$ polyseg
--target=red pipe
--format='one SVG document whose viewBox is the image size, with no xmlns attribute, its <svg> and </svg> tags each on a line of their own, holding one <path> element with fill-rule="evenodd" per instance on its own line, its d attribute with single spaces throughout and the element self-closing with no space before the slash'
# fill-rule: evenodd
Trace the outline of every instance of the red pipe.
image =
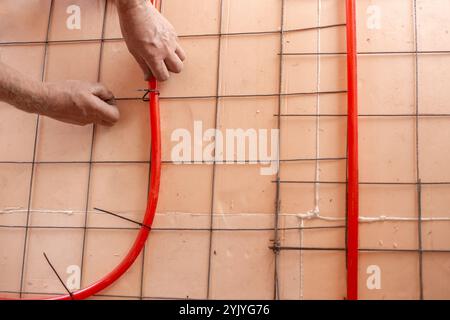
<svg viewBox="0 0 450 320">
<path fill-rule="evenodd" d="M 358 156 L 358 109 L 357 66 L 357 50 L 356 27 L 356 21 L 355 0 L 346 0 L 346 10 L 347 22 L 346 26 L 347 42 L 347 64 L 348 86 L 348 130 L 347 134 L 348 156 L 347 166 L 348 176 L 347 205 L 347 300 L 358 300 L 358 243 L 359 199 Z"/>
<path fill-rule="evenodd" d="M 151 167 L 150 186 L 146 211 L 142 222 L 143 226 L 140 229 L 134 243 L 122 261 L 109 273 L 101 279 L 85 288 L 74 292 L 70 296 L 69 294 L 47 298 L 44 300 L 70 300 L 74 299 L 79 300 L 88 298 L 107 288 L 117 280 L 130 268 L 142 251 L 149 235 L 150 231 L 155 215 L 158 199 L 160 183 L 161 165 L 161 143 L 160 120 L 159 99 L 158 86 L 157 82 L 154 78 L 149 81 L 149 105 L 151 133 Z M 159 0 L 151 0 L 154 5 L 159 7 Z"/>
<path fill-rule="evenodd" d="M 347 238 L 347 299 L 355 301 L 358 297 L 358 193 L 359 189 L 358 176 L 358 126 L 357 103 L 357 69 L 356 36 L 355 5 L 354 0 L 346 0 L 347 18 L 347 45 L 348 99 L 348 181 L 347 204 L 347 221 L 348 225 Z M 46 300 L 59 300 L 86 299 L 105 289 L 121 277 L 131 266 L 140 254 L 148 237 L 154 218 L 159 194 L 161 163 L 161 143 L 158 87 L 156 79 L 152 79 L 149 83 L 151 138 L 151 169 L 150 188 L 147 206 L 142 226 L 133 245 L 121 263 L 113 270 L 101 279 L 87 287 L 67 295 L 52 297 Z M 159 0 L 150 0 L 154 5 L 159 6 Z"/>
<path fill-rule="evenodd" d="M 143 226 L 141 227 L 133 245 L 126 256 L 118 266 L 108 274 L 101 279 L 87 287 L 72 293 L 72 295 L 59 296 L 46 299 L 47 300 L 70 300 L 74 299 L 79 300 L 88 298 L 105 289 L 121 277 L 131 266 L 140 254 L 143 249 L 150 232 L 150 227 L 152 226 L 156 210 L 158 199 L 160 183 L 161 161 L 161 143 L 160 130 L 159 97 L 157 90 L 158 88 L 157 81 L 153 79 L 149 82 L 149 93 L 150 103 L 149 101 L 152 144 L 151 145 L 151 171 L 150 186 L 147 206 L 144 218 L 142 222 Z"/>
</svg>

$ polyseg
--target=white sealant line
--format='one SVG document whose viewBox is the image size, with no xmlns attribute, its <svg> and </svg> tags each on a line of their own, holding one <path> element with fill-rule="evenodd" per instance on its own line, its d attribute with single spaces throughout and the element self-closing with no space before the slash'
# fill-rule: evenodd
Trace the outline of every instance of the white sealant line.
<svg viewBox="0 0 450 320">
<path fill-rule="evenodd" d="M 299 233 L 300 241 L 300 247 L 303 247 L 303 232 L 305 217 L 318 218 L 320 217 L 320 208 L 319 204 L 320 200 L 320 163 L 318 159 L 320 158 L 320 106 L 321 74 L 321 60 L 320 56 L 321 48 L 321 28 L 320 30 L 321 22 L 322 0 L 317 0 L 317 39 L 316 37 L 317 45 L 317 62 L 316 77 L 317 75 L 316 84 L 316 132 L 315 137 L 316 141 L 315 146 L 315 179 L 316 183 L 314 185 L 314 210 L 307 213 L 307 215 L 298 215 L 300 222 L 300 226 L 301 228 Z M 304 267 L 303 263 L 304 255 L 303 250 L 300 250 L 299 275 L 300 280 L 299 289 L 300 299 L 304 300 Z"/>
<path fill-rule="evenodd" d="M 315 174 L 314 195 L 315 196 L 314 203 L 314 212 L 318 215 L 320 214 L 320 210 L 319 206 L 320 196 L 319 197 L 320 189 L 320 184 L 317 182 L 320 181 L 320 163 L 318 159 L 320 158 L 320 100 L 321 80 L 321 60 L 320 56 L 321 48 L 321 32 L 320 28 L 321 24 L 321 17 L 322 1 L 318 0 L 317 5 L 317 27 L 318 25 L 317 34 L 317 68 L 316 73 L 317 77 L 316 88 L 317 95 L 316 96 L 316 147 Z"/>
<path fill-rule="evenodd" d="M 336 221 L 345 221 L 345 217 L 338 217 L 326 216 L 318 214 L 313 210 L 303 213 L 281 213 L 278 215 L 285 217 L 295 217 L 301 220 L 320 220 L 333 222 Z M 390 222 L 408 222 L 412 222 L 420 220 L 416 217 L 407 217 L 393 216 L 386 214 L 387 215 L 371 216 L 360 216 L 358 220 L 362 223 L 369 223 L 389 221 Z M 43 209 L 33 209 L 29 212 L 33 213 L 69 215 L 85 215 L 85 210 L 65 210 Z M 179 212 L 175 211 L 173 212 L 161 212 L 157 213 L 157 216 L 181 216 L 204 217 L 209 217 L 210 213 Z M 271 216 L 271 213 L 256 213 L 224 213 L 228 217 L 259 217 L 263 216 L 267 217 Z M 27 213 L 28 210 L 21 207 L 11 207 L 0 210 L 0 215 L 5 215 Z M 450 221 L 450 216 L 444 216 L 442 217 L 422 217 L 422 221 L 426 222 L 441 221 Z M 132 214 L 142 214 L 143 210 L 126 210 L 124 211 L 114 211 L 115 213 L 127 215 Z M 101 215 L 105 215 L 107 214 L 95 210 L 91 210 L 87 212 L 89 213 Z M 218 214 L 213 214 L 214 217 L 223 217 L 223 213 Z"/>
</svg>

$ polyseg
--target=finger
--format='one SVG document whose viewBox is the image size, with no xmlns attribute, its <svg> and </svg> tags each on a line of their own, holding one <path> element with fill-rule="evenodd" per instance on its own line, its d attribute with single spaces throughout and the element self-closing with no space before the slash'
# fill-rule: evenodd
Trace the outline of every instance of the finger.
<svg viewBox="0 0 450 320">
<path fill-rule="evenodd" d="M 165 81 L 169 79 L 170 75 L 168 70 L 164 62 L 165 61 L 160 60 L 158 61 L 156 61 L 149 63 L 150 68 L 152 73 L 158 81 Z"/>
<path fill-rule="evenodd" d="M 103 85 L 99 83 L 96 83 L 93 87 L 91 92 L 96 96 L 104 101 L 108 102 L 110 104 L 115 104 L 115 98 L 112 92 Z"/>
<path fill-rule="evenodd" d="M 149 67 L 146 63 L 144 59 L 139 56 L 135 56 L 135 58 L 140 67 L 144 74 L 144 79 L 145 81 L 149 81 L 152 77 L 152 74 Z"/>
<path fill-rule="evenodd" d="M 186 54 L 182 47 L 178 44 L 177 43 L 177 47 L 175 51 L 175 52 L 181 61 L 185 61 L 186 59 Z"/>
<path fill-rule="evenodd" d="M 94 108 L 96 115 L 96 120 L 99 121 L 104 121 L 112 124 L 116 123 L 119 119 L 120 118 L 120 114 L 118 108 L 114 105 L 109 104 L 99 98 L 93 97 L 92 103 L 94 104 Z"/>
<path fill-rule="evenodd" d="M 89 123 L 93 123 L 94 125 L 98 125 L 110 127 L 114 125 L 114 123 L 107 120 L 103 119 L 103 115 L 99 112 L 95 114 L 91 117 Z"/>
<path fill-rule="evenodd" d="M 83 121 L 71 119 L 72 118 L 59 117 L 53 119 L 66 123 L 79 126 L 84 126 L 88 124 L 88 123 Z"/>
<path fill-rule="evenodd" d="M 174 53 L 165 59 L 165 63 L 167 67 L 168 70 L 175 73 L 179 73 L 182 71 L 183 67 L 183 63 L 178 56 Z"/>
<path fill-rule="evenodd" d="M 112 127 L 114 124 L 114 123 L 102 120 L 98 120 L 97 122 L 96 120 L 96 124 L 108 127 Z"/>
</svg>

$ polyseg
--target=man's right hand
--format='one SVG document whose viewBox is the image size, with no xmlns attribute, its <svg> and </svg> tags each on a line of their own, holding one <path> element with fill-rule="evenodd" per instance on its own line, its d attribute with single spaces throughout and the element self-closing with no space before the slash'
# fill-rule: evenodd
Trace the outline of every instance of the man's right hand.
<svg viewBox="0 0 450 320">
<path fill-rule="evenodd" d="M 93 83 L 78 81 L 63 81 L 61 82 L 52 82 L 44 83 L 43 98 L 37 106 L 39 114 L 47 116 L 55 119 L 61 121 L 78 125 L 84 125 L 92 123 L 108 126 L 111 126 L 119 120 L 119 111 L 115 103 L 114 95 L 105 87 L 99 83 Z"/>
<path fill-rule="evenodd" d="M 175 73 L 180 73 L 183 68 L 183 62 L 186 58 L 186 55 L 179 43 L 177 35 L 173 27 L 167 19 L 159 13 L 157 9 L 149 4 L 144 0 L 116 0 L 119 16 L 121 28 L 127 47 L 140 66 L 144 73 L 145 80 L 149 80 L 153 75 L 157 80 L 164 81 L 170 77 L 169 71 Z"/>
<path fill-rule="evenodd" d="M 44 83 L 32 79 L 24 75 L 4 64 L 0 61 L 0 100 L 10 104 L 21 110 L 32 113 L 36 113 L 53 118 L 57 120 L 78 125 L 84 125 L 92 123 L 108 126 L 111 126 L 119 120 L 119 111 L 115 103 L 114 95 L 100 83 L 94 83 L 79 81 L 70 81 L 50 82 Z"/>
</svg>

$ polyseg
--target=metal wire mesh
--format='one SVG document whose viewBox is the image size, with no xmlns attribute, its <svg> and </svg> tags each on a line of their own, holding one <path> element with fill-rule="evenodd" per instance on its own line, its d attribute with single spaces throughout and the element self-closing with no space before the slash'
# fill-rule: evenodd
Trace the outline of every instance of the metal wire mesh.
<svg viewBox="0 0 450 320">
<path fill-rule="evenodd" d="M 267 250 L 274 250 L 274 268 L 273 299 L 282 299 L 280 284 L 280 253 L 286 251 L 299 251 L 300 273 L 302 273 L 303 252 L 345 252 L 347 247 L 308 246 L 303 244 L 303 231 L 308 230 L 346 230 L 344 213 L 338 218 L 330 219 L 332 224 L 304 225 L 312 218 L 330 218 L 320 216 L 319 205 L 319 195 L 321 186 L 326 185 L 334 186 L 339 185 L 346 186 L 347 180 L 325 180 L 320 177 L 320 165 L 324 162 L 346 162 L 346 155 L 330 157 L 321 156 L 319 135 L 322 118 L 346 118 L 346 113 L 322 113 L 320 107 L 321 97 L 328 95 L 345 95 L 347 90 L 322 91 L 320 82 L 321 74 L 321 59 L 325 57 L 346 55 L 346 52 L 322 52 L 320 33 L 326 29 L 341 28 L 346 25 L 341 23 L 323 25 L 321 21 L 322 0 L 316 0 L 317 16 L 317 25 L 311 27 L 292 29 L 285 29 L 286 0 L 281 0 L 280 30 L 249 32 L 223 32 L 223 1 L 220 0 L 219 33 L 182 35 L 181 38 L 196 38 L 213 37 L 218 39 L 217 76 L 216 91 L 215 95 L 167 96 L 162 92 L 161 100 L 213 99 L 215 104 L 214 118 L 215 130 L 219 125 L 219 115 L 220 103 L 222 99 L 273 97 L 278 100 L 278 110 L 276 114 L 277 128 L 282 132 L 284 119 L 299 118 L 312 118 L 315 122 L 315 157 L 282 158 L 278 160 L 280 170 L 273 181 L 276 189 L 274 203 L 274 219 L 273 226 L 269 228 L 256 227 L 231 228 L 217 227 L 214 223 L 215 208 L 216 162 L 196 162 L 200 165 L 212 165 L 212 175 L 209 228 L 170 228 L 158 227 L 151 229 L 155 232 L 187 231 L 192 232 L 206 232 L 208 236 L 208 253 L 205 298 L 211 298 L 212 264 L 214 236 L 219 232 L 273 232 L 273 244 L 267 244 Z M 4 293 L 17 293 L 21 296 L 26 295 L 46 295 L 50 293 L 24 291 L 24 278 L 29 232 L 35 229 L 69 229 L 82 230 L 81 274 L 84 274 L 88 230 L 135 230 L 139 228 L 129 227 L 88 226 L 88 221 L 92 166 L 98 164 L 149 164 L 149 161 L 122 160 L 94 160 L 93 155 L 96 138 L 96 127 L 92 128 L 89 161 L 40 161 L 36 159 L 36 150 L 38 141 L 39 117 L 37 117 L 32 161 L 0 161 L 0 164 L 31 165 L 31 172 L 25 225 L 0 225 L 1 229 L 25 229 L 20 286 L 19 292 L 11 291 L 0 291 Z M 417 0 L 412 0 L 413 11 L 414 51 L 395 51 L 359 52 L 359 57 L 410 55 L 414 56 L 415 85 L 415 113 L 393 113 L 359 114 L 360 119 L 371 119 L 382 118 L 387 119 L 412 118 L 415 124 L 415 161 L 416 179 L 412 181 L 361 181 L 360 186 L 410 186 L 416 188 L 417 202 L 417 217 L 400 219 L 394 216 L 362 217 L 361 222 L 386 221 L 410 222 L 417 221 L 417 248 L 360 248 L 360 253 L 381 253 L 392 254 L 413 253 L 419 256 L 419 299 L 428 298 L 423 294 L 425 285 L 423 259 L 427 253 L 450 253 L 450 249 L 423 249 L 423 223 L 433 221 L 449 221 L 450 218 L 424 218 L 422 211 L 422 186 L 431 186 L 450 185 L 450 181 L 423 181 L 420 174 L 420 122 L 425 119 L 450 117 L 450 113 L 420 113 L 420 57 L 424 55 L 447 55 L 450 51 L 440 50 L 435 51 L 421 50 L 418 35 Z M 221 94 L 222 51 L 222 42 L 225 37 L 268 35 L 279 35 L 279 92 L 259 94 Z M 40 226 L 29 225 L 33 187 L 36 166 L 59 165 L 65 164 L 87 164 L 89 168 L 86 190 L 86 201 L 83 226 Z M 312 185 L 315 190 L 314 208 L 307 215 L 299 214 L 298 225 L 283 227 L 280 223 L 280 218 L 283 214 L 281 205 L 282 185 Z M 316 58 L 316 76 L 315 91 L 301 92 L 288 92 L 283 85 L 285 78 L 286 58 L 311 56 Z M 103 20 L 101 38 L 80 40 L 50 40 L 49 35 L 54 6 L 51 0 L 46 39 L 42 41 L 12 41 L 0 43 L 1 46 L 24 46 L 43 45 L 42 80 L 44 81 L 49 46 L 64 43 L 100 43 L 100 50 L 97 80 L 100 80 L 104 42 L 122 41 L 123 39 L 105 37 L 108 2 L 104 2 Z M 316 31 L 317 50 L 313 52 L 286 52 L 286 34 Z M 316 165 L 314 179 L 282 180 L 283 165 L 312 162 Z M 283 106 L 285 99 L 292 96 L 313 96 L 316 100 L 314 112 L 302 113 L 283 113 Z M 140 299 L 183 299 L 187 297 L 146 297 L 143 289 L 146 270 L 145 249 L 140 261 L 140 294 L 136 296 L 97 295 L 101 297 L 131 298 Z M 298 232 L 299 246 L 284 245 L 279 233 L 287 231 Z M 118 101 L 129 101 L 142 99 L 133 97 L 117 97 Z M 171 161 L 165 160 L 164 165 L 172 165 Z M 258 161 L 249 159 L 246 164 Z M 302 287 L 299 296 L 303 298 Z M 280 137 L 279 146 L 283 145 Z M 301 288 L 304 283 L 300 280 Z"/>
</svg>

